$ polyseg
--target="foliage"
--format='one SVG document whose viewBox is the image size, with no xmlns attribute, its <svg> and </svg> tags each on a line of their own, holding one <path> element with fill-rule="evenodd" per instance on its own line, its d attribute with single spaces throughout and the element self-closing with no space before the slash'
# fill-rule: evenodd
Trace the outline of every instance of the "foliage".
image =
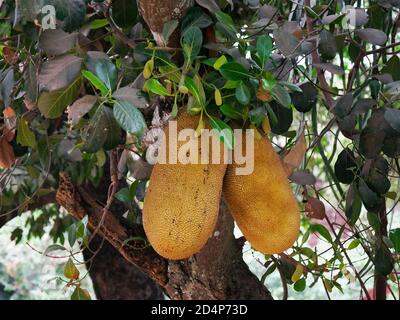
<svg viewBox="0 0 400 320">
<path fill-rule="evenodd" d="M 79 184 L 99 184 L 112 150 L 144 156 L 153 143 L 146 133 L 161 121 L 159 115 L 176 117 L 179 108 L 186 107 L 189 113 L 208 117 L 229 148 L 234 146 L 233 136 L 222 129 L 232 129 L 234 121 L 256 127 L 271 135 L 282 158 L 289 154 L 291 169 L 300 166 L 291 176 L 299 198 L 305 204 L 301 236 L 290 252 L 274 257 L 265 257 L 265 277 L 278 269 L 282 275 L 282 282 L 298 291 L 306 290 L 313 282 L 323 282 L 327 295 L 334 290 L 344 291 L 339 279 L 360 282 L 362 297 L 370 296 L 371 269 L 398 286 L 399 230 L 393 223 L 399 198 L 398 189 L 400 165 L 399 56 L 398 18 L 400 5 L 398 1 L 344 1 L 353 16 L 347 17 L 338 1 L 317 1 L 311 8 L 309 0 L 303 6 L 290 1 L 196 1 L 196 5 L 187 11 L 181 22 L 173 19 L 164 25 L 162 35 L 166 48 L 155 42 L 139 14 L 135 1 L 73 1 L 41 0 L 16 2 L 0 0 L 0 85 L 3 134 L 0 139 L 0 161 L 2 168 L 1 213 L 23 212 L 32 202 L 57 188 L 59 171 L 65 171 Z M 43 236 L 43 225 L 51 221 L 54 225 L 54 239 L 62 244 L 64 231 L 68 228 L 70 247 L 79 239 L 84 244 L 88 232 L 84 222 L 75 222 L 44 211 L 43 215 L 28 222 L 26 230 L 15 230 L 13 237 L 18 241 L 23 233 Z M 130 190 L 118 194 L 118 199 L 141 202 L 148 177 L 141 177 Z M 57 30 L 43 30 L 41 22 L 46 17 L 39 11 L 46 3 L 56 7 Z M 64 272 L 69 284 L 77 286 L 73 298 L 86 298 L 79 284 L 79 276 L 71 259 Z M 132 168 L 120 160 L 121 173 L 128 179 L 144 163 L 137 161 Z M 363 251 L 362 268 L 357 268 L 348 254 L 355 249 Z M 317 236 L 327 248 L 322 252 L 308 244 L 311 236 Z"/>
</svg>

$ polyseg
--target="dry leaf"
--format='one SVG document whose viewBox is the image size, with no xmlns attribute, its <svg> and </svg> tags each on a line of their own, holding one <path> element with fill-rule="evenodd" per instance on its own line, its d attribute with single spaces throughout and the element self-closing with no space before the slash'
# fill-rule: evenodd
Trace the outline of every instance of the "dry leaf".
<svg viewBox="0 0 400 320">
<path fill-rule="evenodd" d="M 1 138 L 0 136 L 0 167 L 4 169 L 8 169 L 12 167 L 14 164 L 16 160 L 13 148 L 11 145 L 3 135 Z"/>
<path fill-rule="evenodd" d="M 293 174 L 294 170 L 300 166 L 303 160 L 307 150 L 307 147 L 304 132 L 303 132 L 300 137 L 293 149 L 284 157 L 283 162 L 284 167 L 288 177 L 289 177 Z"/>
<path fill-rule="evenodd" d="M 326 215 L 326 211 L 324 203 L 320 200 L 312 197 L 308 197 L 305 207 L 306 214 L 308 218 L 322 220 L 324 219 Z"/>
<path fill-rule="evenodd" d="M 7 64 L 13 64 L 17 63 L 18 59 L 18 55 L 16 54 L 14 50 L 9 47 L 4 47 L 3 50 L 3 55 L 4 59 Z"/>
<path fill-rule="evenodd" d="M 5 127 L 3 131 L 3 134 L 9 143 L 10 142 L 15 138 L 16 128 L 17 123 L 16 114 L 13 108 L 11 107 L 7 107 L 3 112 L 4 117 L 4 121 Z"/>
</svg>

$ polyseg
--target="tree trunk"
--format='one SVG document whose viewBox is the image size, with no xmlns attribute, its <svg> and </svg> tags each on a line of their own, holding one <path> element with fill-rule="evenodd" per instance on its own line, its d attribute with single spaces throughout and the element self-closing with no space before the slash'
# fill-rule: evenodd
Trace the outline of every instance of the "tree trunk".
<svg viewBox="0 0 400 320">
<path fill-rule="evenodd" d="M 93 255 L 89 250 L 83 250 L 85 261 L 90 261 L 87 265 L 90 276 L 92 280 L 97 299 L 102 300 L 164 300 L 162 292 L 155 282 L 122 257 L 106 240 L 104 243 L 100 237 L 95 237 L 90 246 L 95 250 L 101 246 L 102 248 L 93 260 L 90 260 Z"/>
</svg>

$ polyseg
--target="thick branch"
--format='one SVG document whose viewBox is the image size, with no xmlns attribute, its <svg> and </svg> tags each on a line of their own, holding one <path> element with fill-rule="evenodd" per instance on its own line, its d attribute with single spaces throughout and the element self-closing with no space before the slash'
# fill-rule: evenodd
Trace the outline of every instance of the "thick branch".
<svg viewBox="0 0 400 320">
<path fill-rule="evenodd" d="M 234 223 L 225 206 L 222 204 L 219 223 L 213 236 L 202 251 L 188 260 L 180 261 L 169 261 L 157 255 L 152 248 L 138 249 L 126 245 L 127 240 L 139 234 L 134 234 L 125 227 L 121 223 L 112 213 L 108 212 L 104 223 L 99 229 L 99 234 L 105 238 L 126 260 L 135 265 L 157 282 L 172 299 L 272 299 L 270 293 L 258 279 L 252 274 L 243 260 L 241 249 L 233 235 Z M 93 196 L 81 187 L 75 187 L 68 176 L 62 173 L 60 177 L 60 186 L 57 195 L 57 202 L 78 219 L 89 216 L 89 229 L 96 230 L 101 217 L 102 208 Z"/>
</svg>

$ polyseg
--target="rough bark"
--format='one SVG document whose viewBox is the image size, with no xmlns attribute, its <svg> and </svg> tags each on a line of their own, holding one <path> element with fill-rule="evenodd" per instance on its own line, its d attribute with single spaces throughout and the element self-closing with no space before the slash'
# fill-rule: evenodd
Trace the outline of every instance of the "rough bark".
<svg viewBox="0 0 400 320">
<path fill-rule="evenodd" d="M 112 212 L 107 212 L 106 218 L 103 225 L 99 229 L 100 235 L 106 239 L 126 260 L 135 265 L 142 271 L 155 280 L 168 296 L 175 299 L 272 299 L 269 292 L 250 271 L 242 259 L 241 249 L 233 235 L 233 220 L 227 212 L 226 207 L 222 204 L 220 218 L 216 231 L 204 249 L 198 254 L 188 260 L 176 262 L 169 261 L 157 255 L 153 249 L 148 247 L 140 248 L 140 244 L 134 242 L 126 243 L 134 236 L 145 236 L 139 225 L 133 231 L 126 228 Z M 101 219 L 102 207 L 94 196 L 81 187 L 75 186 L 66 174 L 60 173 L 60 186 L 56 197 L 59 204 L 75 217 L 81 219 L 88 214 L 89 220 L 88 227 L 95 231 Z"/>
<path fill-rule="evenodd" d="M 172 20 L 180 20 L 191 6 L 193 6 L 194 0 L 162 0 L 164 1 L 156 0 L 139 0 L 138 3 L 141 14 L 145 21 L 149 27 L 153 34 L 154 38 L 158 45 L 163 46 L 167 45 L 164 40 L 162 36 L 163 32 L 164 24 Z M 171 42 L 175 45 L 177 41 L 176 35 L 171 37 Z"/>
<path fill-rule="evenodd" d="M 102 248 L 93 260 L 90 260 L 93 255 L 89 250 L 83 250 L 85 261 L 90 261 L 87 266 L 92 280 L 97 299 L 102 300 L 164 300 L 162 292 L 155 282 L 122 257 L 106 240 L 104 243 L 100 237 L 95 237 L 90 246 L 95 250 L 101 246 Z"/>
</svg>

